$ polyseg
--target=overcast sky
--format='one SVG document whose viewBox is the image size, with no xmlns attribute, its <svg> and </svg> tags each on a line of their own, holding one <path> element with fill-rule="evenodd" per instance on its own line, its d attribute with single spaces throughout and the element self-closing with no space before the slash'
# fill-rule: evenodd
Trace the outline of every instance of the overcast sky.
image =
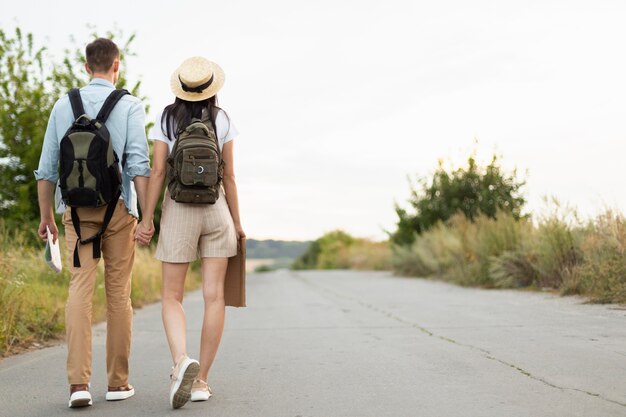
<svg viewBox="0 0 626 417">
<path fill-rule="evenodd" d="M 178 1 L 169 3 L 113 0 L 91 8 L 81 1 L 58 1 L 4 2 L 0 19 L 0 27 L 8 31 L 17 24 L 30 32 L 56 56 L 61 56 L 70 35 L 87 40 L 86 23 L 104 31 L 116 25 L 137 34 L 135 49 L 139 56 L 125 62 L 131 80 L 140 80 L 154 112 L 174 99 L 168 88 L 171 73 L 186 57 L 199 54 L 219 63 L 226 71 L 226 83 L 219 94 L 220 102 L 239 129 L 235 158 L 244 228 L 252 238 L 311 239 L 338 227 L 358 236 L 384 238 L 383 229 L 393 229 L 395 221 L 394 201 L 405 202 L 409 195 L 407 175 L 429 175 L 442 157 L 458 164 L 470 153 L 477 138 L 479 154 L 485 162 L 494 150 L 503 155 L 505 167 L 527 171 L 529 209 L 540 210 L 542 196 L 556 196 L 590 216 L 608 206 L 626 210 L 624 159 L 626 148 L 626 56 L 623 50 L 626 37 L 626 2 L 620 1 L 370 1 Z"/>
</svg>

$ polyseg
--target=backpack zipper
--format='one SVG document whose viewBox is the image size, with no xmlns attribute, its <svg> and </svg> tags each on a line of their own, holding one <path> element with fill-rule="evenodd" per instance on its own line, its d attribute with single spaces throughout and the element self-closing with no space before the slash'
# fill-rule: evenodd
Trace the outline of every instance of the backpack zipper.
<svg viewBox="0 0 626 417">
<path fill-rule="evenodd" d="M 83 163 L 84 159 L 77 159 L 78 164 L 79 178 L 78 177 L 79 188 L 84 188 L 84 184 L 83 167 Z"/>
</svg>

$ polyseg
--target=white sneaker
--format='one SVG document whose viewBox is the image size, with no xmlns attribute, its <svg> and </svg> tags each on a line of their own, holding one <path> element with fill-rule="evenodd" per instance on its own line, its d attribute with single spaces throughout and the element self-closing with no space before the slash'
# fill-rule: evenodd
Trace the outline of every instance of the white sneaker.
<svg viewBox="0 0 626 417">
<path fill-rule="evenodd" d="M 115 401 L 124 400 L 134 396 L 135 392 L 133 385 L 128 384 L 122 391 L 122 389 L 111 391 L 107 391 L 105 398 L 108 401 Z"/>
<path fill-rule="evenodd" d="M 171 380 L 170 395 L 170 405 L 175 409 L 179 408 L 188 402 L 191 396 L 191 390 L 194 379 L 197 377 L 200 369 L 198 361 L 185 356 L 172 368 L 170 376 Z"/>
<path fill-rule="evenodd" d="M 93 405 L 92 398 L 90 392 L 86 390 L 76 391 L 71 394 L 68 405 L 71 408 L 75 408 L 89 406 Z"/>
<path fill-rule="evenodd" d="M 193 402 L 201 401 L 205 401 L 209 399 L 212 395 L 211 389 L 206 382 L 200 379 L 196 379 L 193 383 L 191 391 L 191 396 L 190 400 Z"/>
</svg>

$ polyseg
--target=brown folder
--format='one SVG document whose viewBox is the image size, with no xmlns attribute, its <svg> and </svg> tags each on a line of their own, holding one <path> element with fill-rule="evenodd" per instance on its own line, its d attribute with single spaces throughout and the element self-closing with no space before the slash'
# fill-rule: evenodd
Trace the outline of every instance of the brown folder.
<svg viewBox="0 0 626 417">
<path fill-rule="evenodd" d="M 245 238 L 241 238 L 238 243 L 238 250 L 237 255 L 229 258 L 225 280 L 224 293 L 226 306 L 241 307 L 246 307 L 246 301 L 245 283 L 246 273 L 246 243 Z"/>
</svg>

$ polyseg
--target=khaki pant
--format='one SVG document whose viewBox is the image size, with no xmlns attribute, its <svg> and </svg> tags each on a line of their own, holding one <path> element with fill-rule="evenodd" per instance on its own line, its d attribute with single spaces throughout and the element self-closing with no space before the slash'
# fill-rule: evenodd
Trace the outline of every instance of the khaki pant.
<svg viewBox="0 0 626 417">
<path fill-rule="evenodd" d="M 131 275 L 133 264 L 135 247 L 134 236 L 137 220 L 130 214 L 120 199 L 102 240 L 102 254 L 105 270 L 104 278 L 107 306 L 107 329 L 106 354 L 108 385 L 112 387 L 125 386 L 128 382 L 128 361 L 130 350 L 132 323 L 132 310 L 130 298 L 131 286 Z M 68 255 L 67 262 L 71 275 L 68 298 L 65 313 L 66 330 L 68 351 L 67 366 L 68 380 L 70 384 L 85 384 L 90 383 L 92 355 L 92 302 L 96 280 L 96 270 L 99 259 L 93 259 L 93 244 L 79 245 L 80 268 L 73 267 L 73 253 L 77 238 L 71 219 L 70 209 L 67 209 L 63 217 Z M 100 230 L 106 207 L 95 209 L 79 208 L 77 212 L 81 223 L 81 234 L 84 240 Z"/>
</svg>

